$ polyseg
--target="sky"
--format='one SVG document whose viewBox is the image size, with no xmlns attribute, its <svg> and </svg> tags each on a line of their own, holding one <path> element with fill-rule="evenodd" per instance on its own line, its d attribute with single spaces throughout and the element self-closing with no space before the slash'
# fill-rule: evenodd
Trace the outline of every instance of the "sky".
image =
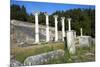
<svg viewBox="0 0 100 67">
<path fill-rule="evenodd" d="M 23 4 L 26 8 L 28 14 L 29 12 L 29 14 L 35 11 L 36 13 L 36 11 L 41 12 L 47 12 L 48 14 L 52 14 L 54 12 L 58 10 L 65 10 L 63 11 L 76 8 L 88 8 L 86 9 L 90 8 L 95 9 L 95 6 L 93 5 L 82 5 L 76 4 L 78 5 L 74 4 L 68 4 L 54 3 L 40 2 L 36 2 L 24 1 L 20 1 L 12 0 L 11 3 L 12 4 L 16 4 L 22 6 Z"/>
</svg>

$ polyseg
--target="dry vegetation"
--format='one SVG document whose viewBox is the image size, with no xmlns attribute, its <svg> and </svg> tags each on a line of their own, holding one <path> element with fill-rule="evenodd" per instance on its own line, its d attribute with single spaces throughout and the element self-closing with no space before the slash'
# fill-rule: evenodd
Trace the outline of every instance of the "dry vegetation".
<svg viewBox="0 0 100 67">
<path fill-rule="evenodd" d="M 32 56 L 43 53 L 55 50 L 60 49 L 64 49 L 64 43 L 59 43 L 61 42 L 57 43 L 44 43 L 33 46 L 25 47 L 20 47 L 12 48 L 11 50 L 11 54 L 15 55 L 15 58 L 16 60 L 21 62 L 22 64 L 26 58 L 30 56 Z M 74 55 L 70 55 L 70 57 L 66 56 L 62 57 L 64 58 L 55 59 L 52 59 L 48 62 L 43 64 L 50 64 L 65 63 L 80 62 L 84 62 L 95 61 L 95 46 L 93 45 L 89 47 L 81 47 L 83 48 L 76 47 L 77 51 L 76 49 L 76 54 Z M 65 53 L 66 55 L 66 52 Z"/>
<path fill-rule="evenodd" d="M 29 56 L 31 56 L 43 53 L 55 50 L 59 49 L 63 49 L 64 47 L 63 43 L 58 43 L 60 44 L 56 43 L 51 43 L 47 44 L 47 43 L 44 45 L 40 45 L 42 44 L 33 46 L 25 47 L 20 47 L 12 48 L 11 50 L 11 54 L 15 56 L 15 59 L 23 63 L 26 57 L 27 58 Z"/>
</svg>

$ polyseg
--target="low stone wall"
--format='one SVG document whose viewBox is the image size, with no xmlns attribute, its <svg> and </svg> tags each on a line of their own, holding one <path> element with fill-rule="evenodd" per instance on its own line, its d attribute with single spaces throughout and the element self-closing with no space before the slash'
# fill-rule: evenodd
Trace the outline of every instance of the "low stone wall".
<svg viewBox="0 0 100 67">
<path fill-rule="evenodd" d="M 59 49 L 59 50 L 52 51 L 47 53 L 39 54 L 40 55 L 31 56 L 25 59 L 27 60 L 24 61 L 24 65 L 28 65 L 26 66 L 31 65 L 35 65 L 42 64 L 49 61 L 49 60 L 53 59 L 57 59 L 64 56 L 64 50 Z"/>
</svg>

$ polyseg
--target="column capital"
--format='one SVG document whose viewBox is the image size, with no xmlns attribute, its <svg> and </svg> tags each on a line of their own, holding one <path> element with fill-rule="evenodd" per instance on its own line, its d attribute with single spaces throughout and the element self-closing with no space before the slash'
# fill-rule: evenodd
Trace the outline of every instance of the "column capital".
<svg viewBox="0 0 100 67">
<path fill-rule="evenodd" d="M 57 18 L 58 18 L 58 15 L 55 15 L 52 17 Z"/>
<path fill-rule="evenodd" d="M 40 12 L 36 11 L 34 11 L 33 14 L 40 14 Z"/>
<path fill-rule="evenodd" d="M 45 12 L 44 15 L 47 16 L 48 16 L 48 13 Z"/>
<path fill-rule="evenodd" d="M 71 21 L 71 18 L 66 19 L 69 21 Z"/>
<path fill-rule="evenodd" d="M 61 17 L 61 19 L 65 19 L 65 17 Z"/>
</svg>

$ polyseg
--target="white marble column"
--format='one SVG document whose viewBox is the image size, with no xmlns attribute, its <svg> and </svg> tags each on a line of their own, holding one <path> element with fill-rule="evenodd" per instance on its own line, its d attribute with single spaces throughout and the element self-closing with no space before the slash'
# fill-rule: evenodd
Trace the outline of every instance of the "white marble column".
<svg viewBox="0 0 100 67">
<path fill-rule="evenodd" d="M 80 30 L 81 36 L 83 36 L 83 31 L 81 27 Z"/>
<path fill-rule="evenodd" d="M 68 20 L 68 30 L 71 31 L 71 18 L 66 19 Z"/>
<path fill-rule="evenodd" d="M 49 36 L 50 38 L 49 33 L 49 17 L 47 13 L 45 13 L 46 19 L 46 42 L 49 42 Z"/>
<path fill-rule="evenodd" d="M 55 23 L 55 41 L 58 41 L 58 30 L 57 26 L 58 22 L 57 20 L 58 16 L 56 15 L 54 15 Z"/>
<path fill-rule="evenodd" d="M 65 33 L 65 24 L 64 23 L 65 17 L 61 17 L 62 27 L 62 41 L 64 41 Z"/>
<path fill-rule="evenodd" d="M 35 13 L 35 43 L 39 43 L 39 27 L 38 20 L 38 16 L 39 12 L 35 12 L 34 15 Z"/>
</svg>

